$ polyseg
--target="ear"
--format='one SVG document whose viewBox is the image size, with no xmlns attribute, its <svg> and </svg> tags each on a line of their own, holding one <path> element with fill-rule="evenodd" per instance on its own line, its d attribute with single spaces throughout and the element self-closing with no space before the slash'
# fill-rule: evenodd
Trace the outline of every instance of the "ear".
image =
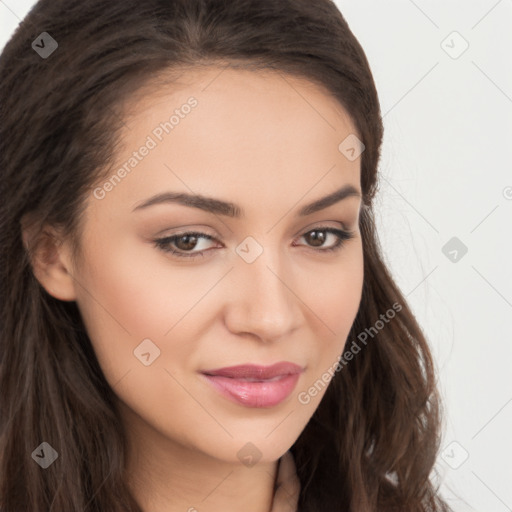
<svg viewBox="0 0 512 512">
<path fill-rule="evenodd" d="M 69 244 L 62 239 L 58 230 L 52 227 L 44 227 L 41 233 L 35 236 L 31 227 L 27 226 L 26 222 L 22 220 L 22 233 L 23 243 L 28 252 L 34 275 L 39 282 L 49 294 L 58 299 L 65 301 L 73 301 L 76 299 L 74 274 L 71 262 Z"/>
</svg>

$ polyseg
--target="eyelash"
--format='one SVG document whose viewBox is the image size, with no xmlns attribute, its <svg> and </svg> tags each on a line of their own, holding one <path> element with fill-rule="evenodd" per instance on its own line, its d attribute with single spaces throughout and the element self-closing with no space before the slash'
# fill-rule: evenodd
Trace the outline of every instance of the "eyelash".
<svg viewBox="0 0 512 512">
<path fill-rule="evenodd" d="M 154 245 L 161 250 L 181 258 L 186 258 L 193 259 L 199 255 L 204 257 L 205 250 L 187 254 L 186 252 L 181 251 L 170 248 L 170 244 L 174 242 L 178 239 L 187 235 L 210 240 L 215 240 L 214 237 L 204 233 L 191 231 L 192 232 L 185 232 L 154 240 Z M 316 231 L 324 232 L 336 235 L 338 239 L 334 245 L 330 247 L 317 249 L 310 246 L 310 248 L 317 252 L 324 253 L 339 251 L 344 245 L 345 242 L 355 237 L 354 232 L 342 230 L 330 227 L 317 227 L 302 234 L 301 237 Z"/>
</svg>

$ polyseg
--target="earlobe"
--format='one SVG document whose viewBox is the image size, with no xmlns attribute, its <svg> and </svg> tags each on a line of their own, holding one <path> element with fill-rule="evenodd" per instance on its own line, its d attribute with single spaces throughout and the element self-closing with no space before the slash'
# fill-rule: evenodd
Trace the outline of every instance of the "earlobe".
<svg viewBox="0 0 512 512">
<path fill-rule="evenodd" d="M 75 286 L 68 245 L 62 241 L 55 229 L 51 228 L 45 228 L 38 238 L 36 243 L 28 229 L 23 229 L 22 232 L 23 243 L 28 253 L 34 275 L 39 282 L 48 293 L 59 300 L 68 301 L 73 301 L 76 299 Z"/>
</svg>

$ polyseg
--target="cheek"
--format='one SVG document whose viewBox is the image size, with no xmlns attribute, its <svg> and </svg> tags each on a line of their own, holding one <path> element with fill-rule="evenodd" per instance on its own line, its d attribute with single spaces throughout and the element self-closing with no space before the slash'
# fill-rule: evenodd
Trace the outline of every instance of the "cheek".
<svg viewBox="0 0 512 512">
<path fill-rule="evenodd" d="M 329 265 L 317 263 L 314 269 L 308 270 L 308 279 L 301 286 L 305 286 L 303 294 L 306 303 L 317 316 L 317 322 L 323 321 L 325 329 L 321 331 L 328 333 L 338 341 L 343 334 L 348 334 L 358 310 L 362 294 L 364 271 L 362 245 L 360 239 L 352 240 L 351 246 L 333 263 Z"/>
<path fill-rule="evenodd" d="M 124 248 L 118 242 L 109 244 L 105 239 L 103 244 L 96 244 L 97 250 L 90 252 L 86 270 L 79 278 L 83 286 L 77 300 L 88 333 L 107 380 L 114 382 L 129 369 L 141 365 L 133 351 L 147 338 L 161 351 L 151 367 L 160 366 L 171 369 L 187 367 L 194 362 L 189 357 L 195 352 L 195 340 L 199 340 L 200 317 L 205 318 L 204 310 L 200 311 L 200 299 L 219 278 L 213 274 L 209 277 L 197 267 L 197 271 L 181 269 L 148 246 Z"/>
<path fill-rule="evenodd" d="M 362 246 L 362 242 L 358 239 L 354 241 L 349 250 L 345 251 L 333 265 L 317 265 L 316 270 L 308 280 L 303 296 L 310 312 L 310 324 L 316 326 L 313 330 L 315 337 L 314 351 L 310 355 L 312 373 L 309 377 L 308 383 L 319 377 L 334 364 L 343 351 L 350 331 L 358 311 L 362 295 L 364 275 L 364 264 Z"/>
</svg>

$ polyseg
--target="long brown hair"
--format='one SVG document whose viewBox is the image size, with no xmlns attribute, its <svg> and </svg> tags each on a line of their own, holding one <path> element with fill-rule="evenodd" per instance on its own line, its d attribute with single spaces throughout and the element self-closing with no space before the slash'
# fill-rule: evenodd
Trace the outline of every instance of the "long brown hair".
<svg viewBox="0 0 512 512">
<path fill-rule="evenodd" d="M 78 255 L 84 200 L 109 167 L 122 123 L 123 106 L 158 74 L 215 63 L 257 71 L 269 69 L 305 78 L 332 94 L 349 113 L 366 148 L 361 156 L 361 185 L 365 202 L 360 217 L 364 256 L 364 282 L 361 304 L 346 345 L 372 332 L 360 353 L 336 372 L 317 410 L 292 448 L 301 485 L 300 512 L 335 511 L 361 512 L 403 510 L 410 512 L 447 510 L 431 479 L 439 443 L 440 411 L 432 358 L 424 335 L 383 261 L 374 222 L 373 199 L 377 189 L 377 172 L 383 129 L 377 93 L 366 56 L 332 0 L 40 0 L 21 23 L 0 57 L 0 105 L 3 122 L 0 127 L 0 238 L 2 303 L 0 313 L 0 508 L 6 512 L 141 511 L 125 481 L 126 436 L 115 405 L 115 395 L 103 376 L 75 302 L 58 300 L 47 293 L 34 276 L 31 259 L 34 248 L 45 240 L 44 225 L 58 226 L 74 240 Z M 58 452 L 58 461 L 43 471 L 30 454 L 45 441 Z M 27 249 L 21 237 L 21 221 L 30 219 L 35 233 Z M 373 333 L 370 329 L 395 304 L 394 317 Z M 52 53 L 51 41 L 40 33 L 47 32 L 59 45 Z M 34 49 L 33 41 L 45 40 Z"/>
</svg>

